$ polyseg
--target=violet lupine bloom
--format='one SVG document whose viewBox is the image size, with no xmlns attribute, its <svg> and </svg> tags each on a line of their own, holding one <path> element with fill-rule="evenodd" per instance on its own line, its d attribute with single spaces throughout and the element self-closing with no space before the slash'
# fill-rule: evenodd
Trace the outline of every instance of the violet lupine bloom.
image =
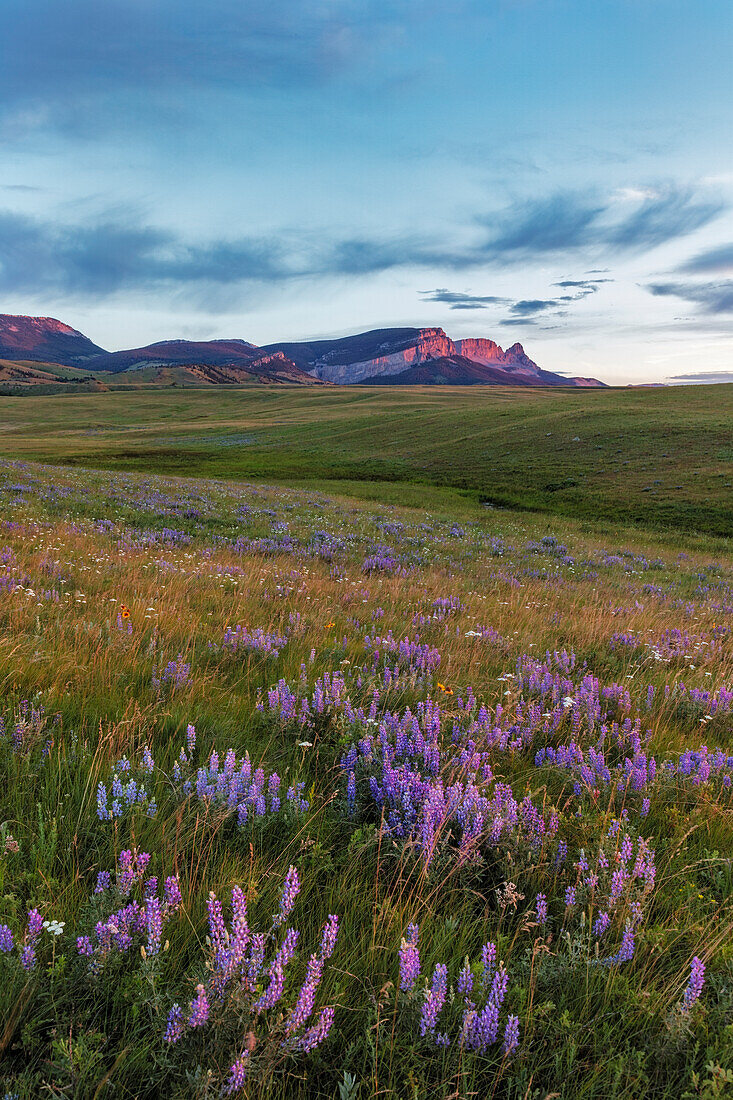
<svg viewBox="0 0 733 1100">
<path fill-rule="evenodd" d="M 693 1005 L 697 1002 L 701 994 L 705 980 L 705 966 L 701 959 L 695 956 L 692 961 L 690 979 L 683 995 L 682 1006 L 683 1011 L 689 1011 Z"/>
<path fill-rule="evenodd" d="M 179 884 L 177 876 L 170 876 L 165 880 L 164 889 L 165 900 L 168 906 L 173 909 L 178 908 L 182 903 L 182 898 Z"/>
<path fill-rule="evenodd" d="M 503 1051 L 505 1056 L 509 1055 L 519 1044 L 519 1020 L 517 1016 L 510 1015 L 507 1020 L 504 1034 Z"/>
<path fill-rule="evenodd" d="M 496 946 L 492 941 L 483 946 L 482 951 L 482 966 L 483 968 L 481 981 L 482 987 L 485 989 L 492 977 L 496 960 L 496 955 L 497 951 Z"/>
<path fill-rule="evenodd" d="M 183 1010 L 179 1004 L 175 1003 L 171 1008 L 168 1015 L 166 1029 L 164 1035 L 164 1041 L 169 1044 L 175 1044 L 180 1038 L 185 1028 L 185 1024 Z"/>
<path fill-rule="evenodd" d="M 35 949 L 31 944 L 27 944 L 22 947 L 20 957 L 21 964 L 24 970 L 29 971 L 35 967 L 36 961 L 36 954 Z"/>
<path fill-rule="evenodd" d="M 334 1017 L 334 1011 L 333 1007 L 328 1007 L 322 1010 L 315 1025 L 306 1030 L 302 1037 L 297 1043 L 297 1049 L 303 1052 L 307 1052 L 313 1049 L 326 1039 L 330 1031 Z"/>
<path fill-rule="evenodd" d="M 96 885 L 94 890 L 94 894 L 101 894 L 111 887 L 111 872 L 107 870 L 101 870 L 98 872 Z"/>
<path fill-rule="evenodd" d="M 605 934 L 610 924 L 610 916 L 606 911 L 600 913 L 594 922 L 593 927 L 593 935 L 599 939 Z"/>
<path fill-rule="evenodd" d="M 215 952 L 215 965 L 218 965 L 218 961 L 227 944 L 227 935 L 221 903 L 212 891 L 207 900 L 207 912 L 212 944 Z"/>
<path fill-rule="evenodd" d="M 0 927 L 0 952 L 7 953 L 13 950 L 14 943 L 13 933 L 7 924 L 2 924 Z"/>
<path fill-rule="evenodd" d="M 629 961 L 633 958 L 635 947 L 635 934 L 633 925 L 626 924 L 621 945 L 618 952 L 604 961 L 608 965 L 615 965 L 624 962 Z"/>
<path fill-rule="evenodd" d="M 106 821 L 111 820 L 111 814 L 108 805 L 108 794 L 107 789 L 104 783 L 100 782 L 97 789 L 97 815 L 99 820 Z"/>
<path fill-rule="evenodd" d="M 334 951 L 338 932 L 338 915 L 330 914 L 324 927 L 321 944 L 321 956 L 322 962 L 330 958 Z"/>
<path fill-rule="evenodd" d="M 277 927 L 285 921 L 291 912 L 300 889 L 300 885 L 297 871 L 295 867 L 290 866 L 285 878 L 283 890 L 281 897 L 279 912 L 274 919 L 274 925 Z"/>
<path fill-rule="evenodd" d="M 267 988 L 254 1005 L 254 1011 L 259 1013 L 273 1007 L 280 999 L 284 990 L 285 978 L 285 969 L 294 956 L 299 936 L 298 931 L 292 928 L 287 930 L 286 934 L 269 971 L 270 981 Z"/>
<path fill-rule="evenodd" d="M 43 919 L 38 910 L 34 908 L 28 912 L 28 920 L 26 936 L 28 940 L 32 943 L 36 941 L 40 935 L 43 927 Z"/>
<path fill-rule="evenodd" d="M 420 972 L 420 959 L 418 945 L 419 927 L 415 924 L 408 924 L 407 935 L 403 939 L 399 949 L 400 989 L 405 992 L 411 991 L 414 987 Z"/>
<path fill-rule="evenodd" d="M 464 965 L 460 972 L 457 984 L 458 993 L 467 999 L 473 988 L 473 984 L 474 980 L 472 970 L 467 959 Z"/>
<path fill-rule="evenodd" d="M 542 893 L 538 893 L 536 899 L 536 913 L 538 922 L 542 927 L 547 921 L 547 914 L 548 916 L 546 895 Z"/>
<path fill-rule="evenodd" d="M 145 910 L 145 918 L 147 934 L 147 940 L 146 949 L 148 954 L 155 955 L 160 952 L 163 924 L 163 919 L 160 900 L 155 896 L 150 896 L 146 899 Z"/>
<path fill-rule="evenodd" d="M 196 988 L 196 995 L 191 1004 L 191 1009 L 188 1021 L 188 1024 L 191 1028 L 204 1026 L 208 1021 L 209 1015 L 209 1005 L 205 989 L 203 984 L 198 984 Z"/>
<path fill-rule="evenodd" d="M 249 1051 L 244 1051 L 230 1069 L 229 1077 L 222 1090 L 222 1095 L 227 1096 L 235 1092 L 244 1087 L 245 1080 L 250 1058 Z"/>
<path fill-rule="evenodd" d="M 443 964 L 437 964 L 434 971 L 431 987 L 426 993 L 426 998 L 421 1011 L 420 1030 L 421 1038 L 429 1034 L 434 1034 L 438 1018 L 445 1002 L 447 990 L 447 966 Z"/>
<path fill-rule="evenodd" d="M 270 981 L 268 986 L 260 997 L 255 1002 L 252 1009 L 257 1013 L 265 1011 L 273 1007 L 277 1004 L 283 994 L 285 982 L 285 975 L 284 968 L 280 960 L 276 959 L 273 963 L 270 969 Z"/>
<path fill-rule="evenodd" d="M 300 990 L 297 1001 L 288 1018 L 286 1025 L 286 1032 L 288 1036 L 294 1035 L 303 1025 L 310 1015 L 313 1009 L 316 991 L 320 983 L 323 967 L 323 962 L 319 955 L 314 954 L 309 959 L 306 978 Z"/>
<path fill-rule="evenodd" d="M 235 884 L 232 889 L 232 907 L 233 911 L 232 926 L 232 933 L 230 939 L 230 944 L 233 955 L 238 959 L 243 959 L 250 937 L 247 916 L 247 902 L 245 894 L 239 886 Z"/>
</svg>

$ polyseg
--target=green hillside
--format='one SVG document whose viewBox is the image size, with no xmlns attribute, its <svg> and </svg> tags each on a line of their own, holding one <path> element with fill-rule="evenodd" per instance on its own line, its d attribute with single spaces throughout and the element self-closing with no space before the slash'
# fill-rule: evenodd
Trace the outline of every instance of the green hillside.
<svg viewBox="0 0 733 1100">
<path fill-rule="evenodd" d="M 733 534 L 733 385 L 710 387 L 570 391 L 487 388 L 340 388 L 312 390 L 298 387 L 181 390 L 176 388 L 135 392 L 0 399 L 0 452 L 8 457 L 100 467 L 281 482 L 349 482 L 341 487 L 352 494 L 400 501 L 409 486 L 447 487 L 479 502 L 549 513 L 728 535 Z M 411 488 L 409 500 L 420 500 Z"/>
</svg>

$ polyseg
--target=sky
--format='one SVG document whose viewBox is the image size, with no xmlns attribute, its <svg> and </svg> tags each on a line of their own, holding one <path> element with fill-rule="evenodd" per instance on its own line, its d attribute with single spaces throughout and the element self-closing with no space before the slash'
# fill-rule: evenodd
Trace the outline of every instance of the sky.
<svg viewBox="0 0 733 1100">
<path fill-rule="evenodd" d="M 0 55 L 0 312 L 58 317 L 110 350 L 172 338 L 240 338 L 256 343 L 337 336 L 383 326 L 442 326 L 452 338 L 489 337 L 505 347 L 519 341 L 542 368 L 619 383 L 733 380 L 733 2 L 727 0 L 217 0 L 3 0 Z"/>
</svg>

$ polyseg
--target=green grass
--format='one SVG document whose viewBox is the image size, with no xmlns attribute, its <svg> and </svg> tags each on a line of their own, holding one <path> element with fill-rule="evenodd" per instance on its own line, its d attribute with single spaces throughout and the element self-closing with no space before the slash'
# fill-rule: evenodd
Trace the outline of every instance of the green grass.
<svg viewBox="0 0 733 1100">
<path fill-rule="evenodd" d="M 454 500 L 473 500 L 503 507 L 652 528 L 702 532 L 724 536 L 733 535 L 733 385 L 649 389 L 564 391 L 492 388 L 335 388 L 263 387 L 189 390 L 169 389 L 44 397 L 0 398 L 0 451 L 4 456 L 106 468 L 287 483 L 344 481 L 350 493 L 397 502 L 403 492 L 415 503 L 421 487 L 457 491 Z"/>
<path fill-rule="evenodd" d="M 66 924 L 58 940 L 43 932 L 36 969 L 23 972 L 16 953 L 0 954 L 0 1081 L 9 1094 L 101 1100 L 132 1097 L 213 1100 L 250 1029 L 257 1038 L 246 1097 L 252 1100 L 421 1100 L 425 1096 L 514 1100 L 671 1100 L 724 1097 L 733 1068 L 733 803 L 720 775 L 700 783 L 666 775 L 663 763 L 703 744 L 733 753 L 731 711 L 710 714 L 680 687 L 717 691 L 733 683 L 733 559 L 724 539 L 487 508 L 452 488 L 333 480 L 338 497 L 304 481 L 301 490 L 0 462 L 0 894 L 0 921 L 22 937 L 28 907 Z M 255 707 L 279 679 L 309 695 L 318 676 L 342 672 L 353 706 L 415 715 L 427 699 L 438 705 L 446 784 L 465 775 L 452 756 L 469 735 L 499 780 L 541 808 L 556 807 L 570 857 L 565 866 L 521 843 L 481 841 L 470 861 L 457 859 L 457 835 L 441 836 L 434 863 L 426 870 L 413 841 L 389 835 L 361 777 L 356 812 L 347 813 L 340 755 L 369 730 L 334 703 L 303 727 Z M 227 905 L 233 882 L 247 891 L 252 927 L 267 928 L 290 864 L 297 866 L 303 887 L 290 922 L 302 935 L 281 1005 L 291 1006 L 328 913 L 340 915 L 341 933 L 316 1002 L 337 1008 L 333 1033 L 313 1054 L 281 1059 L 276 1010 L 253 1020 L 240 1000 L 213 1010 L 213 1023 L 170 1049 L 161 1038 L 171 1003 L 190 1004 L 197 982 L 209 980 L 206 905 L 211 890 Z M 419 921 L 423 973 L 447 962 L 453 989 L 463 963 L 493 940 L 510 973 L 503 1014 L 519 1015 L 522 1046 L 508 1061 L 497 1044 L 477 1056 L 455 1042 L 462 997 L 446 1006 L 441 1022 L 455 1040 L 445 1050 L 419 1034 L 419 998 L 399 991 L 397 951 L 410 921 Z M 120 851 L 136 846 L 152 855 L 151 873 L 180 875 L 184 909 L 166 925 L 167 949 L 151 960 L 135 949 L 107 960 L 95 976 L 76 952 L 76 936 L 91 933 L 104 905 L 93 893 L 98 871 L 113 867 Z M 619 965 L 596 962 L 619 947 L 624 906 L 597 955 L 589 930 L 598 903 L 585 900 L 568 914 L 564 898 L 581 848 L 592 860 L 610 828 L 619 815 L 655 849 L 656 880 L 644 903 L 634 957 Z M 170 778 L 189 722 L 199 733 L 193 769 L 231 747 L 266 770 L 305 784 L 310 810 L 238 826 L 223 810 L 178 790 Z M 458 701 L 470 688 L 504 730 L 519 725 L 537 698 L 515 688 L 518 658 L 547 653 L 559 680 L 539 709 L 559 709 L 559 725 L 504 746 L 473 730 Z M 153 818 L 141 806 L 112 822 L 98 819 L 96 791 L 123 755 L 135 765 L 147 743 L 155 756 Z M 375 678 L 365 636 L 391 633 L 436 647 L 442 660 L 434 675 L 404 674 L 396 684 Z M 536 750 L 575 741 L 586 750 L 601 739 L 615 779 L 611 785 L 574 790 L 575 775 L 549 763 L 535 766 Z M 578 697 L 585 675 L 619 686 L 618 703 L 602 702 L 621 733 L 562 706 L 567 691 Z M 228 653 L 221 645 L 226 628 L 238 623 L 289 635 L 278 657 Z M 657 778 L 641 793 L 620 778 L 636 722 L 644 749 L 658 761 Z M 695 954 L 708 966 L 703 996 L 691 1014 L 678 1008 Z M 180 653 L 192 668 L 187 683 L 157 690 L 152 676 Z M 407 574 L 364 573 L 363 562 L 384 544 L 399 558 Z M 159 405 L 139 417 L 167 413 L 192 424 L 198 393 L 188 407 Z M 551 923 L 541 929 L 534 918 L 537 892 L 547 895 Z M 685 631 L 685 645 L 654 655 L 668 630 Z M 612 641 L 624 631 L 639 637 L 637 648 Z M 502 903 L 497 891 L 514 882 L 515 902 Z M 122 603 L 130 607 L 130 629 L 116 617 Z M 443 618 L 434 608 L 449 596 L 455 603 Z M 23 699 L 40 715 L 35 723 L 23 717 Z M 68 422 L 73 441 L 84 428 Z"/>
</svg>

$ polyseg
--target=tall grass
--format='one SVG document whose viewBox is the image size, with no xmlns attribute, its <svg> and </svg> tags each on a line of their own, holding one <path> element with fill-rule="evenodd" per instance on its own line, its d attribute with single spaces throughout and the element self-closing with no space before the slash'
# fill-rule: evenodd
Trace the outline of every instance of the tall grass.
<svg viewBox="0 0 733 1100">
<path fill-rule="evenodd" d="M 242 1095 L 256 1097 L 537 1097 L 628 1098 L 726 1095 L 733 1067 L 731 946 L 733 714 L 723 691 L 733 688 L 733 564 L 717 544 L 692 541 L 683 554 L 655 535 L 604 532 L 603 528 L 505 513 L 466 518 L 285 490 L 14 464 L 0 467 L 0 711 L 3 717 L 0 831 L 0 921 L 22 942 L 28 909 L 65 924 L 62 934 L 41 933 L 35 968 L 23 969 L 17 949 L 0 955 L 0 1048 L 6 1092 L 21 1097 L 218 1096 L 244 1043 L 253 1047 Z M 474 765 L 454 763 L 470 739 L 492 773 L 481 789 L 489 798 L 501 782 L 559 824 L 556 837 L 535 848 L 507 829 L 495 843 L 489 819 L 464 851 L 460 821 L 447 814 L 439 821 L 430 858 L 418 827 L 399 830 L 368 784 L 377 764 L 358 764 L 354 805 L 349 803 L 343 757 L 390 715 L 416 714 L 427 699 L 441 709 L 435 734 L 444 782 L 463 782 Z M 171 1004 L 187 1005 L 213 973 L 206 905 L 213 890 L 228 913 L 232 884 L 245 890 L 252 928 L 268 928 L 289 866 L 297 867 L 302 887 L 290 920 L 301 936 L 281 1002 L 253 1022 L 241 995 L 212 1010 L 212 1023 L 168 1046 L 163 1037 Z M 178 875 L 183 899 L 156 959 L 135 949 L 110 956 L 92 974 L 76 943 L 102 917 L 95 882 L 128 848 L 150 853 L 153 875 Z M 614 829 L 645 838 L 655 853 L 656 876 L 637 924 L 632 958 L 609 963 L 620 942 L 592 935 L 601 897 L 566 905 L 574 860 L 616 843 Z M 520 1046 L 506 1055 L 500 1041 L 477 1053 L 460 1040 L 459 971 L 491 940 L 510 975 L 500 1026 L 508 1013 L 519 1016 Z M 301 782 L 308 809 L 249 814 L 243 826 L 220 800 L 196 796 L 195 770 L 231 748 L 288 785 Z M 318 992 L 317 1005 L 336 1007 L 330 1036 L 308 1054 L 283 1050 L 282 1029 L 328 914 L 341 918 L 337 945 Z M 448 964 L 449 1001 L 440 1017 L 449 1044 L 419 1035 L 424 989 L 401 990 L 397 952 L 410 922 L 419 924 L 422 973 L 430 981 L 436 964 Z M 152 816 L 142 803 L 102 821 L 97 793 L 125 757 L 137 776 L 146 745 L 155 761 L 144 781 L 156 803 Z M 334 671 L 342 674 L 351 709 L 333 698 L 301 724 L 270 705 L 268 692 L 282 679 L 301 700 Z M 622 733 L 603 735 L 612 781 L 592 780 L 536 753 L 572 742 L 585 753 L 615 721 Z M 277 656 L 224 646 L 225 631 L 238 624 L 288 638 Z M 437 649 L 441 663 L 430 671 L 379 642 L 389 634 Z M 681 753 L 720 746 L 729 762 L 707 775 L 683 771 Z M 521 658 L 535 658 L 556 687 L 541 697 L 521 678 Z M 175 774 L 188 725 L 197 730 L 191 790 Z M 707 966 L 700 1003 L 680 1008 L 694 956 Z M 636 789 L 623 758 L 635 766 L 641 753 L 655 757 L 658 773 Z M 605 714 L 593 720 L 582 678 L 596 676 Z M 622 727 L 637 720 L 642 746 L 635 754 Z M 536 898 L 547 897 L 549 921 L 540 923 Z M 180 657 L 187 675 L 162 675 Z M 404 759 L 413 770 L 425 767 L 411 748 Z M 352 713 L 374 705 L 374 723 Z M 481 705 L 491 718 L 476 732 Z"/>
</svg>

